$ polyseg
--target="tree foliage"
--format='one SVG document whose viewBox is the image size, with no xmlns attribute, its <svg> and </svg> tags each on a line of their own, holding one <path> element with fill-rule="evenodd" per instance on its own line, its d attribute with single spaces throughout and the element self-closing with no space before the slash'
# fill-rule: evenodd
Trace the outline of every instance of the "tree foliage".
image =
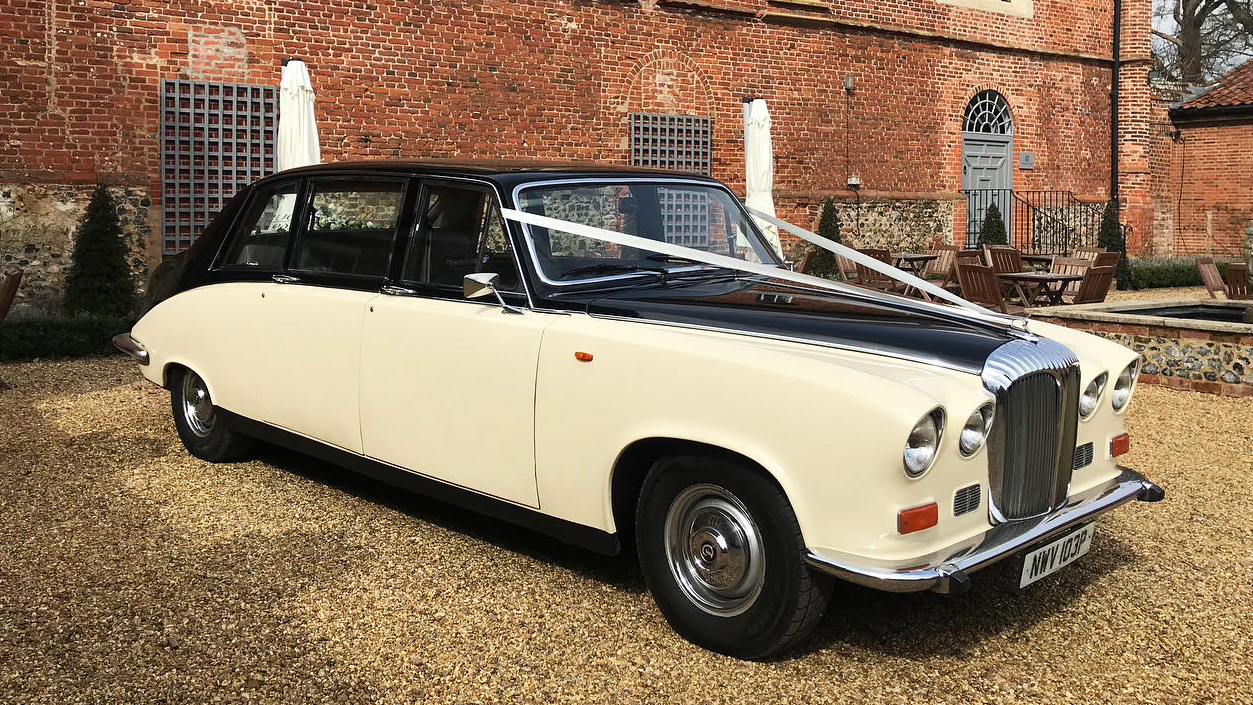
<svg viewBox="0 0 1253 705">
<path fill-rule="evenodd" d="M 1253 55 L 1253 0 L 1154 0 L 1153 19 L 1153 52 L 1158 76 L 1181 90 L 1209 85 L 1227 71 Z"/>
<path fill-rule="evenodd" d="M 841 243 L 841 227 L 838 211 L 832 198 L 828 197 L 823 199 L 821 203 L 817 234 L 835 243 Z M 838 261 L 836 255 L 828 250 L 815 247 L 810 264 L 809 271 L 816 276 L 831 278 L 838 276 Z"/>
<path fill-rule="evenodd" d="M 67 274 L 63 307 L 68 314 L 113 317 L 127 316 L 135 310 L 137 302 L 136 290 L 127 261 L 128 252 L 118 218 L 115 202 L 106 188 L 98 184 L 88 206 L 73 248 L 71 265 Z"/>
<path fill-rule="evenodd" d="M 978 242 L 980 246 L 987 245 L 1003 245 L 1008 244 L 1008 240 L 1003 217 L 996 203 L 991 203 L 986 209 L 984 218 L 980 228 Z"/>
<path fill-rule="evenodd" d="M 1119 258 L 1115 268 L 1115 277 L 1119 289 L 1128 290 L 1132 287 L 1133 282 L 1131 270 L 1126 252 L 1126 243 L 1123 229 L 1118 217 L 1118 210 L 1115 201 L 1110 201 L 1105 207 L 1098 233 L 1098 246 L 1105 248 L 1109 252 L 1119 252 Z"/>
</svg>

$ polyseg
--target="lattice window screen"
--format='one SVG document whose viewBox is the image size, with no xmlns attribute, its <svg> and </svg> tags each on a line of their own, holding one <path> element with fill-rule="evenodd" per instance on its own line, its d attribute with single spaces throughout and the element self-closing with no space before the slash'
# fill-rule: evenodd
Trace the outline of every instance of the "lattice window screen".
<svg viewBox="0 0 1253 705">
<path fill-rule="evenodd" d="M 630 114 L 630 144 L 632 165 L 692 172 L 709 176 L 711 169 L 712 133 L 712 118 L 688 115 L 647 113 L 638 112 Z"/>
<path fill-rule="evenodd" d="M 174 254 L 190 246 L 209 221 L 229 198 L 246 185 L 274 171 L 277 122 L 277 88 L 270 86 L 205 82 L 185 80 L 165 80 L 162 84 L 160 129 L 163 224 L 162 229 L 163 251 L 166 255 Z"/>
<path fill-rule="evenodd" d="M 665 240 L 670 243 L 688 247 L 707 249 L 710 243 L 710 222 L 708 194 L 686 189 L 658 189 L 658 195 L 663 222 Z"/>
</svg>

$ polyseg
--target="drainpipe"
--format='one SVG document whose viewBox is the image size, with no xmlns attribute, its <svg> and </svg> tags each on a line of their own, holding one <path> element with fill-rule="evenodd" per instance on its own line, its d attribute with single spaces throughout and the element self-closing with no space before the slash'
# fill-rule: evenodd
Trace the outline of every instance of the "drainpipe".
<svg viewBox="0 0 1253 705">
<path fill-rule="evenodd" d="M 1111 154 L 1110 199 L 1117 203 L 1119 196 L 1119 87 L 1122 5 L 1122 0 L 1113 0 L 1112 55 L 1112 73 L 1110 98 L 1111 110 Z"/>
</svg>

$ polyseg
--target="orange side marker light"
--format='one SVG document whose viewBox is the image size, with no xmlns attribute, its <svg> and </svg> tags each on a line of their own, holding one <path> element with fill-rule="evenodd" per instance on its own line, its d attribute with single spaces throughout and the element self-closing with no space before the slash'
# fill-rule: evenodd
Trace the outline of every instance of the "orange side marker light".
<svg viewBox="0 0 1253 705">
<path fill-rule="evenodd" d="M 1110 438 L 1110 451 L 1111 457 L 1117 457 L 1129 452 L 1130 444 L 1129 434 L 1124 433 Z"/>
<path fill-rule="evenodd" d="M 898 533 L 905 534 L 916 532 L 935 526 L 938 522 L 938 503 L 933 502 L 901 510 L 898 514 Z"/>
<path fill-rule="evenodd" d="M 594 357 L 592 353 L 585 352 L 581 351 L 574 352 L 575 359 L 581 362 L 588 362 L 592 361 Z"/>
</svg>

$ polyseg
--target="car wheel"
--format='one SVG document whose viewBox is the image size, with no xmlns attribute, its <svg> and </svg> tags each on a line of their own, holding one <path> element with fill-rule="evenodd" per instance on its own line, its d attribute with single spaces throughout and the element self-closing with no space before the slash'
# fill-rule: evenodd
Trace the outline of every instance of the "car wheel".
<svg viewBox="0 0 1253 705">
<path fill-rule="evenodd" d="M 811 570 L 804 560 L 804 546 L 798 522 L 783 492 L 759 472 L 727 459 L 697 456 L 671 456 L 655 462 L 642 487 L 636 515 L 636 537 L 641 565 L 648 586 L 665 618 L 680 635 L 701 646 L 732 657 L 758 659 L 783 651 L 803 639 L 817 624 L 831 597 L 831 578 Z"/>
<path fill-rule="evenodd" d="M 225 462 L 239 458 L 251 448 L 252 440 L 228 428 L 218 409 L 213 403 L 206 384 L 196 372 L 185 368 L 176 368 L 170 372 L 171 406 L 174 419 L 180 439 L 191 454 L 201 459 L 212 462 Z"/>
</svg>

